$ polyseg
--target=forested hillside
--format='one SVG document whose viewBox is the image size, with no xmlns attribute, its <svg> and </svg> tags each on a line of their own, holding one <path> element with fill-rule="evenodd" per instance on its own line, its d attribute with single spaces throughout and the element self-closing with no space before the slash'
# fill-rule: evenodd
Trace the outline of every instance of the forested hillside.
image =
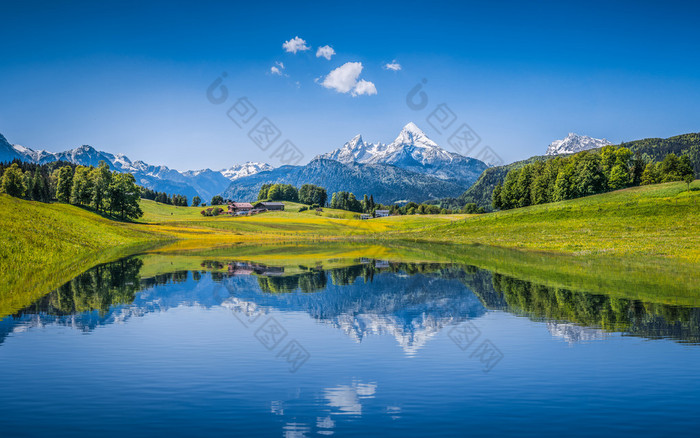
<svg viewBox="0 0 700 438">
<path fill-rule="evenodd" d="M 661 162 L 668 154 L 673 153 L 678 156 L 687 155 L 690 160 L 696 175 L 700 174 L 700 133 L 691 133 L 672 137 L 666 139 L 656 138 L 645 139 L 624 143 L 618 146 L 623 146 L 631 150 L 635 158 L 640 158 L 646 162 Z M 537 156 L 525 160 L 516 162 L 503 166 L 490 168 L 484 171 L 476 183 L 455 200 L 443 200 L 443 202 L 461 205 L 468 203 L 474 203 L 491 211 L 493 192 L 496 186 L 503 183 L 509 171 L 515 169 L 519 169 L 530 163 L 549 160 L 556 156 Z"/>
</svg>

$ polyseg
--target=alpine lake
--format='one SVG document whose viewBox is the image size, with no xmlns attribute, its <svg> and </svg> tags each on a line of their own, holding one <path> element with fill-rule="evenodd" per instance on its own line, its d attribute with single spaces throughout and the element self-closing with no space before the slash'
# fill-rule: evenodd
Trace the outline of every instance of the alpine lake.
<svg viewBox="0 0 700 438">
<path fill-rule="evenodd" d="M 697 272 L 638 262 L 617 265 L 503 251 L 483 247 L 343 245 L 322 242 L 269 247 L 161 248 L 93 267 L 31 303 L 0 317 L 0 428 L 3 437 L 280 436 L 640 436 L 695 435 L 700 428 L 700 284 Z"/>
</svg>

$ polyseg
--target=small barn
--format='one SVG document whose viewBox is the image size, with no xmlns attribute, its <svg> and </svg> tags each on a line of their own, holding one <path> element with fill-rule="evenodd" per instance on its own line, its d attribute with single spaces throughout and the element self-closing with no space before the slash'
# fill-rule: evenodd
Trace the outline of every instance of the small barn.
<svg viewBox="0 0 700 438">
<path fill-rule="evenodd" d="M 375 213 L 375 217 L 388 217 L 390 213 L 390 211 L 388 210 L 376 210 Z"/>
<path fill-rule="evenodd" d="M 262 206 L 265 209 L 269 211 L 283 211 L 284 209 L 284 204 L 281 202 L 261 202 Z"/>
<path fill-rule="evenodd" d="M 229 214 L 243 214 L 248 212 L 252 210 L 254 206 L 250 203 L 240 202 L 231 202 L 228 206 Z"/>
</svg>

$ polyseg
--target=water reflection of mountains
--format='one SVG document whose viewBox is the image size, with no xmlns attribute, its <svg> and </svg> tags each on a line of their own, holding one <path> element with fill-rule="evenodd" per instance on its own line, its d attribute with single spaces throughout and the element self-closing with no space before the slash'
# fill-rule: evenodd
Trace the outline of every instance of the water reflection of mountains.
<svg viewBox="0 0 700 438">
<path fill-rule="evenodd" d="M 180 306 L 227 307 L 239 312 L 268 311 L 303 311 L 318 320 L 339 328 L 358 341 L 371 334 L 392 334 L 407 353 L 413 353 L 444 327 L 481 316 L 490 308 L 529 316 L 533 319 L 548 321 L 549 332 L 570 342 L 600 339 L 610 330 L 651 338 L 669 338 L 684 342 L 700 343 L 700 309 L 645 303 L 553 288 L 467 266 L 436 264 L 412 264 L 360 259 L 356 265 L 333 269 L 299 266 L 290 273 L 283 268 L 244 262 L 203 261 L 201 270 L 173 272 L 142 279 L 139 274 L 143 264 L 141 258 L 130 258 L 96 267 L 72 280 L 18 313 L 0 321 L 0 343 L 10 333 L 48 324 L 67 325 L 87 332 L 101 325 L 123 322 L 131 318 Z"/>
</svg>

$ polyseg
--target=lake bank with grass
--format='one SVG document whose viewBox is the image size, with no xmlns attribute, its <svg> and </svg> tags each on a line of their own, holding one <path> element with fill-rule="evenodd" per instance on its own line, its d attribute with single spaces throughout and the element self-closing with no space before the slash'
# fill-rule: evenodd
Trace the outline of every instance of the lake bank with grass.
<svg viewBox="0 0 700 438">
<path fill-rule="evenodd" d="M 0 294 L 3 309 L 10 311 L 28 300 L 44 294 L 92 266 L 132 254 L 154 252 L 216 251 L 235 244 L 238 253 L 267 259 L 306 258 L 331 260 L 374 254 L 379 258 L 413 261 L 457 261 L 511 274 L 526 275 L 536 280 L 570 288 L 593 285 L 596 292 L 628 290 L 633 294 L 670 303 L 695 299 L 692 290 L 700 281 L 684 281 L 680 286 L 672 278 L 695 278 L 700 255 L 700 183 L 696 181 L 689 192 L 684 183 L 672 183 L 633 188 L 574 200 L 482 215 L 416 215 L 357 220 L 353 213 L 333 209 L 298 211 L 299 204 L 288 203 L 284 212 L 272 212 L 246 217 L 201 217 L 201 208 L 171 206 L 145 200 L 141 203 L 144 215 L 139 222 L 121 222 L 110 220 L 85 209 L 64 204 L 44 204 L 0 195 L 0 274 L 3 278 Z M 352 251 L 353 245 L 360 245 L 362 251 Z"/>
</svg>

